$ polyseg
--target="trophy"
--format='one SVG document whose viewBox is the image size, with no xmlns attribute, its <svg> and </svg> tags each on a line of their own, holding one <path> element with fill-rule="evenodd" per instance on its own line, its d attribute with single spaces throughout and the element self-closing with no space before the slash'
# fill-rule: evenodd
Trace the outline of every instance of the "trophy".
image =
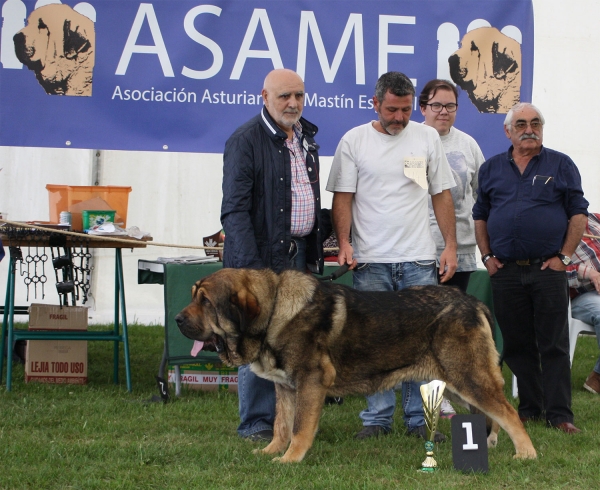
<svg viewBox="0 0 600 490">
<path fill-rule="evenodd" d="M 426 458 L 422 463 L 420 471 L 425 472 L 433 472 L 437 470 L 437 463 L 433 456 L 434 443 L 433 442 L 439 418 L 440 408 L 443 399 L 443 395 L 446 383 L 438 380 L 434 380 L 427 384 L 421 385 L 420 390 L 423 401 L 424 415 L 426 425 L 427 441 L 425 442 Z"/>
</svg>

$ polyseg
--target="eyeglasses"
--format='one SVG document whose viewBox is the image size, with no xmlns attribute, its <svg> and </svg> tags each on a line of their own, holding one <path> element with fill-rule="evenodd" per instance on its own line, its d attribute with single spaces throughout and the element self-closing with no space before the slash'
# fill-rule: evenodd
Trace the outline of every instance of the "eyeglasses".
<svg viewBox="0 0 600 490">
<path fill-rule="evenodd" d="M 456 111 L 458 106 L 458 104 L 454 103 L 443 104 L 439 103 L 435 103 L 427 104 L 425 105 L 430 106 L 432 111 L 436 113 L 437 113 L 441 112 L 444 107 L 448 113 L 451 113 Z"/>
<path fill-rule="evenodd" d="M 515 123 L 514 122 L 513 126 L 516 130 L 521 131 L 526 129 L 528 125 L 530 126 L 532 130 L 539 130 L 544 125 L 539 121 L 531 121 L 530 123 L 523 121 L 519 121 Z"/>
</svg>

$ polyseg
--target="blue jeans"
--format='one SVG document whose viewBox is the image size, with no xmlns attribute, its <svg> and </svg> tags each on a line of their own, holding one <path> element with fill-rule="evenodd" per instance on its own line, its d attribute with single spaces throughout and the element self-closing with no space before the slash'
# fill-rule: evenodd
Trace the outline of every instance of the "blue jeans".
<svg viewBox="0 0 600 490">
<path fill-rule="evenodd" d="M 273 429 L 276 399 L 274 383 L 259 377 L 250 370 L 250 365 L 243 365 L 238 368 L 238 389 L 240 424 L 237 429 L 238 435 L 245 438 L 260 431 Z M 304 271 L 306 267 L 306 242 L 299 239 L 296 243 L 297 248 L 291 259 L 291 268 Z"/>
<path fill-rule="evenodd" d="M 435 260 L 419 262 L 358 264 L 353 276 L 354 289 L 366 291 L 397 291 L 414 285 L 437 285 L 437 269 Z M 396 392 L 392 389 L 367 396 L 368 408 L 359 414 L 364 426 L 381 426 L 391 431 L 396 402 Z M 402 400 L 404 412 L 404 422 L 407 428 L 412 429 L 425 424 L 420 389 L 423 382 L 402 382 Z"/>
<path fill-rule="evenodd" d="M 600 350 L 600 295 L 595 291 L 590 291 L 574 298 L 571 303 L 571 313 L 572 317 L 582 321 L 593 326 L 595 330 L 599 348 Z M 593 370 L 598 374 L 600 374 L 600 356 Z"/>
</svg>

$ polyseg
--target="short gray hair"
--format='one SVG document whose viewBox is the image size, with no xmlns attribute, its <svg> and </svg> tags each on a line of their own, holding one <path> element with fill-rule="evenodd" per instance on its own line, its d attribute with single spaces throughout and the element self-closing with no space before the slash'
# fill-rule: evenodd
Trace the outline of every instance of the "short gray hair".
<svg viewBox="0 0 600 490">
<path fill-rule="evenodd" d="M 504 127 L 510 128 L 512 124 L 512 120 L 515 112 L 518 112 L 526 108 L 531 108 L 536 111 L 540 120 L 543 126 L 545 124 L 545 120 L 543 115 L 539 109 L 534 105 L 530 103 L 524 102 L 520 102 L 511 108 L 507 114 L 504 121 Z"/>
<path fill-rule="evenodd" d="M 388 91 L 396 96 L 401 97 L 409 95 L 414 96 L 415 92 L 414 86 L 408 77 L 404 74 L 400 72 L 396 72 L 392 71 L 381 75 L 376 84 L 375 91 L 375 96 L 380 104 L 384 99 L 385 95 Z"/>
</svg>

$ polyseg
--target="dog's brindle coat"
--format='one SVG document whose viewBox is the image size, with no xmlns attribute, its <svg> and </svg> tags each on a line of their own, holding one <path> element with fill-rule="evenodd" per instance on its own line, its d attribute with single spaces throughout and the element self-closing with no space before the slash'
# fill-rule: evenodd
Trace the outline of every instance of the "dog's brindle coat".
<svg viewBox="0 0 600 490">
<path fill-rule="evenodd" d="M 438 379 L 447 382 L 446 388 L 496 421 L 509 435 L 515 446 L 517 458 L 536 458 L 536 452 L 515 410 L 504 397 L 502 376 L 498 367 L 498 357 L 491 334 L 491 315 L 483 303 L 453 288 L 436 286 L 413 287 L 397 292 L 362 292 L 341 285 L 321 282 L 309 275 L 294 271 L 286 271 L 278 275 L 269 270 L 223 269 L 197 282 L 192 289 L 192 302 L 175 317 L 180 330 L 187 337 L 215 347 L 224 362 L 234 367 L 249 363 L 256 374 L 275 383 L 277 399 L 273 441 L 260 452 L 271 454 L 286 452 L 278 461 L 299 463 L 312 445 L 326 395 L 370 394 L 392 388 L 401 381 Z"/>
</svg>

